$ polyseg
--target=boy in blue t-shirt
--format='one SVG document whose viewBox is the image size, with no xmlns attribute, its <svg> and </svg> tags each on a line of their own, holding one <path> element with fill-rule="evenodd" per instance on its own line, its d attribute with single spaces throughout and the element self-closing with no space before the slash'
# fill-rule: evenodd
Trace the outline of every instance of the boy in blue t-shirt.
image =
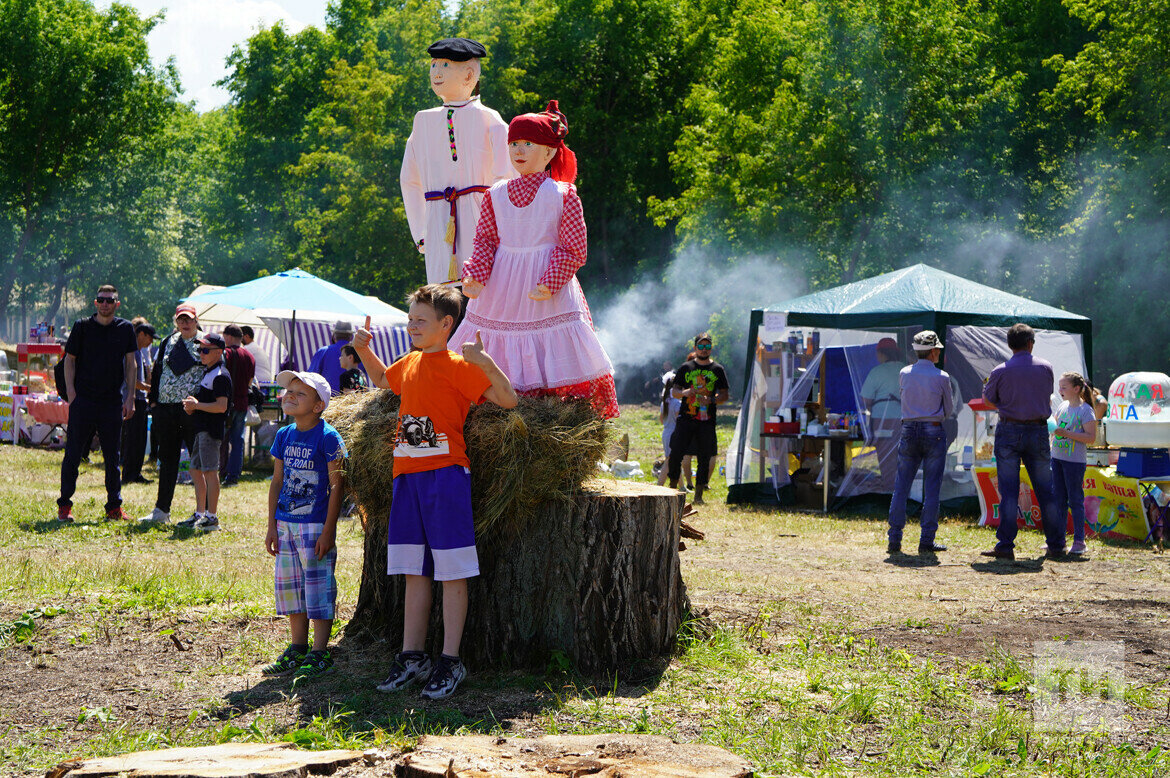
<svg viewBox="0 0 1170 778">
<path fill-rule="evenodd" d="M 294 682 L 330 672 L 334 663 L 327 647 L 335 613 L 336 588 L 335 569 L 336 556 L 335 537 L 342 496 L 342 464 L 347 452 L 338 431 L 320 419 L 330 400 L 330 385 L 320 373 L 283 371 L 276 376 L 276 383 L 287 390 L 282 398 L 282 410 L 296 422 L 279 430 L 271 447 L 275 470 L 269 492 L 268 530 L 265 542 L 268 553 L 275 556 L 275 593 L 277 614 L 290 616 L 291 644 L 276 661 L 262 669 L 263 675 L 274 676 L 294 673 Z M 310 620 L 313 626 L 313 647 L 309 650 L 308 631 Z"/>
</svg>

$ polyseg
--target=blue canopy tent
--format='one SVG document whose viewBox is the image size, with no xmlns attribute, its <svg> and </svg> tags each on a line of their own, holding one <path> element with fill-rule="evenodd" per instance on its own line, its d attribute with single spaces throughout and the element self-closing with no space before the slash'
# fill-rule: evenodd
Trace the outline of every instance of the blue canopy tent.
<svg viewBox="0 0 1170 778">
<path fill-rule="evenodd" d="M 288 351 L 293 362 L 300 369 L 308 368 L 308 359 L 320 346 L 328 345 L 333 323 L 343 320 L 358 326 L 369 316 L 374 327 L 374 348 L 384 359 L 393 360 L 409 349 L 409 339 L 405 333 L 406 313 L 374 297 L 362 295 L 317 277 L 298 268 L 259 278 L 232 286 L 189 296 L 184 301 L 213 312 L 217 306 L 248 310 L 268 326 Z"/>
<path fill-rule="evenodd" d="M 1053 362 L 1057 369 L 1084 372 L 1091 361 L 1092 326 L 1089 318 L 976 283 L 922 263 L 861 281 L 813 293 L 751 314 L 742 406 L 733 443 L 728 453 L 729 502 L 776 502 L 789 479 L 787 446 L 761 437 L 763 422 L 779 408 L 797 408 L 816 398 L 808 395 L 823 376 L 826 404 L 833 412 L 860 412 L 868 408 L 866 379 L 878 362 L 876 343 L 884 337 L 896 341 L 904 362 L 912 357 L 908 344 L 915 333 L 928 328 L 938 333 L 944 344 L 944 367 L 952 377 L 960 412 L 951 424 L 951 468 L 944 486 L 944 499 L 974 494 L 974 488 L 957 466 L 963 445 L 969 441 L 974 419 L 964 403 L 978 396 L 991 369 L 1010 355 L 1004 334 L 1013 323 L 1024 322 L 1037 330 L 1037 353 Z M 890 493 L 889 462 L 890 448 L 878 437 L 889 430 L 862 413 L 864 444 L 858 447 L 836 490 L 839 500 L 867 493 Z M 789 337 L 812 330 L 819 334 L 819 348 L 799 375 L 779 357 Z"/>
</svg>

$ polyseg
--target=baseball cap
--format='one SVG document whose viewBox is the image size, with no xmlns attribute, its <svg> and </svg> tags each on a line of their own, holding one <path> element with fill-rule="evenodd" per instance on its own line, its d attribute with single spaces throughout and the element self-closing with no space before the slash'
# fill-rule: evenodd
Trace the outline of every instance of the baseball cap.
<svg viewBox="0 0 1170 778">
<path fill-rule="evenodd" d="M 135 333 L 144 333 L 153 339 L 156 335 L 156 331 L 154 327 L 146 322 L 135 326 Z"/>
<path fill-rule="evenodd" d="M 331 397 L 331 388 L 326 378 L 319 373 L 286 370 L 280 372 L 275 379 L 276 383 L 283 388 L 287 389 L 293 380 L 299 380 L 306 384 L 314 389 L 327 408 Z"/>
<path fill-rule="evenodd" d="M 923 330 L 914 336 L 912 342 L 912 348 L 917 352 L 924 352 L 943 347 L 936 333 L 930 330 Z"/>
<path fill-rule="evenodd" d="M 193 319 L 197 319 L 197 315 L 195 307 L 191 304 L 187 303 L 181 303 L 175 308 L 174 318 L 176 319 L 181 316 L 186 315 Z"/>
<path fill-rule="evenodd" d="M 198 339 L 199 344 L 212 347 L 219 349 L 226 349 L 226 342 L 222 335 L 215 333 L 209 333 Z"/>
</svg>

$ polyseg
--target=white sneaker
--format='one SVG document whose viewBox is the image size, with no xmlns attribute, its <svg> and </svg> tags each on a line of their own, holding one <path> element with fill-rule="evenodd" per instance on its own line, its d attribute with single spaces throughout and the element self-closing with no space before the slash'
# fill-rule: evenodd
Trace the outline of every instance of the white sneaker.
<svg viewBox="0 0 1170 778">
<path fill-rule="evenodd" d="M 205 513 L 195 522 L 194 527 L 195 531 L 209 532 L 218 530 L 220 527 L 218 518 L 215 514 Z"/>
<path fill-rule="evenodd" d="M 139 522 L 155 524 L 168 524 L 170 521 L 169 513 L 155 507 L 149 515 L 142 517 L 138 519 Z"/>
</svg>

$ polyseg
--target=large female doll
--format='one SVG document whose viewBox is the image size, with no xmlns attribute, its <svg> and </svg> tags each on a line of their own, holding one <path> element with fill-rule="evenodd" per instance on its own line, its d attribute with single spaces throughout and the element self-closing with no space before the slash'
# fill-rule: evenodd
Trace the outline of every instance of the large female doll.
<svg viewBox="0 0 1170 778">
<path fill-rule="evenodd" d="M 586 262 L 586 229 L 580 200 L 573 183 L 576 177 L 576 156 L 563 142 L 569 128 L 554 99 L 543 113 L 518 115 L 509 125 L 508 138 L 510 160 L 520 177 L 493 185 L 484 198 L 471 257 L 464 267 L 463 290 L 469 299 L 465 318 L 450 340 L 454 343 L 473 341 L 478 330 L 486 349 L 522 395 L 589 398 L 598 413 L 608 419 L 618 415 L 612 364 L 597 338 L 586 301 L 574 272 Z"/>
</svg>

